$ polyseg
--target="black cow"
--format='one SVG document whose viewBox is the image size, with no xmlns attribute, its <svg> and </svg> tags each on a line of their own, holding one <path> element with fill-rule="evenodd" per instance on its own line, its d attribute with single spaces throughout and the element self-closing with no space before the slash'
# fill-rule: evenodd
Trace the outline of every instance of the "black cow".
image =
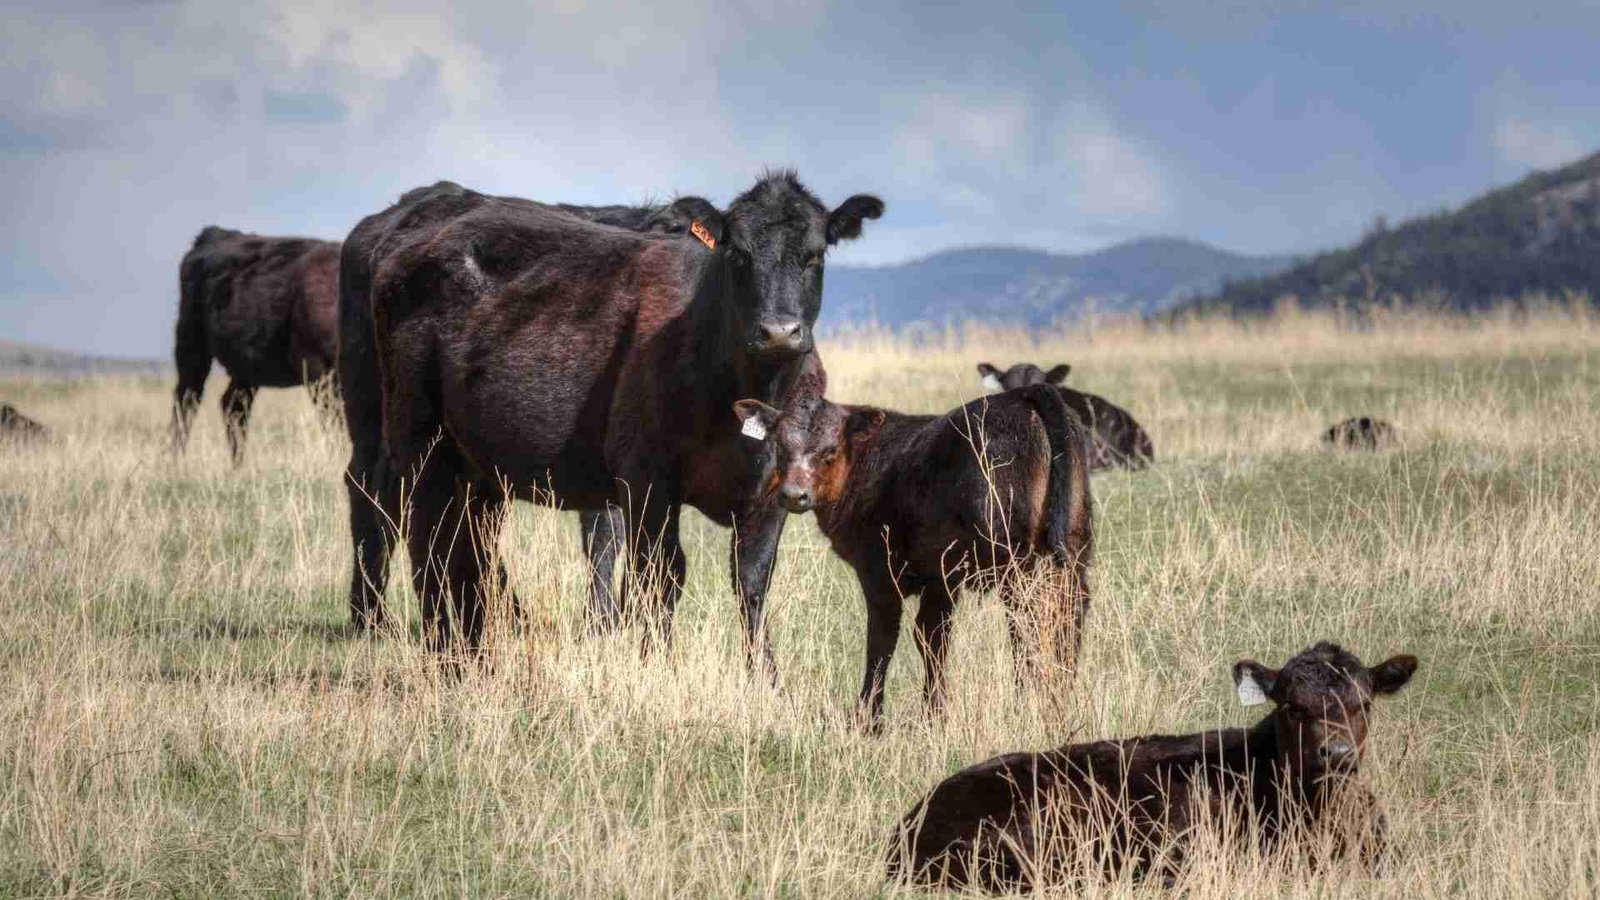
<svg viewBox="0 0 1600 900">
<path fill-rule="evenodd" d="M 180 264 L 180 302 L 174 354 L 178 375 L 172 423 L 174 451 L 182 452 L 214 358 L 231 378 L 221 402 L 231 454 L 237 464 L 242 456 L 249 415 L 258 388 L 309 385 L 333 373 L 337 352 L 338 243 L 304 238 L 266 237 L 210 226 L 201 231 Z"/>
<path fill-rule="evenodd" d="M 341 373 L 353 453 L 348 471 L 355 556 L 351 588 L 352 615 L 363 624 L 378 620 L 390 539 L 384 516 L 400 522 L 401 476 L 409 506 L 409 543 L 431 647 L 448 651 L 458 631 L 469 649 L 481 647 L 486 599 L 501 574 L 485 569 L 505 502 L 513 496 L 590 510 L 623 509 L 634 571 L 655 586 L 662 601 L 653 636 L 665 643 L 685 570 L 677 519 L 684 502 L 734 529 L 735 578 L 752 655 L 764 647 L 761 611 L 785 511 L 775 503 L 761 503 L 756 488 L 769 461 L 727 426 L 726 409 L 739 396 L 782 398 L 802 373 L 821 375 L 810 332 L 820 307 L 826 247 L 859 235 L 863 220 L 881 215 L 882 201 L 859 194 L 829 213 L 788 171 L 765 176 L 724 211 L 692 223 L 697 242 L 609 227 L 530 201 L 489 197 L 446 182 L 417 190 L 359 224 L 346 241 L 341 266 Z"/>
<path fill-rule="evenodd" d="M 1304 841 L 1330 838 L 1334 853 L 1356 852 L 1374 862 L 1382 850 L 1383 820 L 1375 799 L 1356 778 L 1367 738 L 1370 705 L 1376 696 L 1394 693 L 1409 681 L 1418 664 L 1415 656 L 1399 655 L 1371 668 L 1335 644 L 1322 642 L 1294 657 L 1279 671 L 1245 659 L 1232 670 L 1243 703 L 1273 702 L 1274 710 L 1252 728 L 1075 744 L 1042 753 L 1014 753 L 990 759 L 948 777 L 906 815 L 889 841 L 889 876 L 920 884 L 1023 892 L 1100 870 L 1112 877 L 1127 867 L 1140 874 L 1174 878 L 1195 829 L 1208 822 L 1266 850 L 1309 849 Z"/>
<path fill-rule="evenodd" d="M 1034 384 L 1049 384 L 1057 386 L 1069 408 L 1091 429 L 1093 440 L 1092 469 L 1100 469 L 1116 466 L 1133 469 L 1141 468 L 1154 460 L 1153 445 L 1147 433 L 1127 411 L 1098 396 L 1062 386 L 1072 367 L 1065 364 L 1057 365 L 1047 372 L 1030 363 L 1018 363 L 1003 371 L 988 363 L 980 363 L 977 367 L 984 386 L 992 391 L 1007 390 Z"/>
<path fill-rule="evenodd" d="M 818 524 L 836 553 L 854 568 L 867 606 L 866 666 L 860 698 L 863 717 L 874 726 L 882 713 L 884 679 L 899 635 L 903 597 L 920 595 L 915 631 L 925 666 L 925 695 L 931 711 L 943 707 L 944 657 L 956 593 L 964 586 L 998 585 L 1011 613 L 1011 637 L 1019 681 L 1033 674 L 1024 639 L 1036 634 L 1065 670 L 1073 667 L 1089 602 L 1088 573 L 1092 548 L 1092 506 L 1089 491 L 1088 438 L 1053 387 L 1034 386 L 976 400 L 944 415 L 910 415 L 869 407 L 835 405 L 811 391 L 797 391 L 783 411 L 754 400 L 741 401 L 734 409 L 751 433 L 776 448 L 776 473 L 769 486 L 792 512 L 815 508 Z M 1030 574 L 1043 563 L 1052 568 L 1035 597 L 1026 597 Z"/>
</svg>

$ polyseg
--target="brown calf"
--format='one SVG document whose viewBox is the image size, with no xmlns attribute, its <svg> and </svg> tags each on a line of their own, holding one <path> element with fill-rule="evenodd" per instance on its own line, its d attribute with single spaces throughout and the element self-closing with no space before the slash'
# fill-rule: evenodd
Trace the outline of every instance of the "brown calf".
<svg viewBox="0 0 1600 900">
<path fill-rule="evenodd" d="M 1039 386 L 976 400 L 944 415 L 909 415 L 869 407 L 836 405 L 817 394 L 798 392 L 782 412 L 752 399 L 734 404 L 746 432 L 776 449 L 776 468 L 769 486 L 792 512 L 813 509 L 835 552 L 855 569 L 867 606 L 866 666 L 860 698 L 863 712 L 874 722 L 881 715 L 885 675 L 898 638 L 903 597 L 920 595 L 915 631 L 925 666 L 925 696 L 932 710 L 942 707 L 944 657 L 956 592 L 962 587 L 998 584 L 1011 612 L 1011 636 L 1020 679 L 1031 661 L 1021 644 L 1033 623 L 1065 669 L 1074 661 L 1089 600 L 1087 579 L 1093 538 L 1086 437 L 1053 387 Z M 1023 597 L 1024 577 L 1043 562 L 1057 570 L 1043 599 Z M 1043 613 L 1030 624 L 1025 609 Z"/>
<path fill-rule="evenodd" d="M 1242 703 L 1273 702 L 1273 710 L 1254 727 L 1070 745 L 1042 753 L 1017 753 L 996 757 L 948 777 L 906 816 L 890 840 L 888 867 L 891 877 L 925 885 L 977 887 L 992 891 L 1024 890 L 1090 874 L 1096 866 L 1112 877 L 1125 867 L 1171 880 L 1184 859 L 1186 840 L 1204 822 L 1233 826 L 1232 834 L 1270 851 L 1306 838 L 1329 837 L 1335 854 L 1357 849 L 1371 862 L 1381 853 L 1383 821 L 1375 800 L 1356 778 L 1367 737 L 1370 705 L 1377 695 L 1394 693 L 1408 681 L 1419 663 L 1413 655 L 1396 656 L 1372 668 L 1335 644 L 1322 641 L 1275 671 L 1249 659 L 1235 664 L 1233 672 Z"/>
</svg>

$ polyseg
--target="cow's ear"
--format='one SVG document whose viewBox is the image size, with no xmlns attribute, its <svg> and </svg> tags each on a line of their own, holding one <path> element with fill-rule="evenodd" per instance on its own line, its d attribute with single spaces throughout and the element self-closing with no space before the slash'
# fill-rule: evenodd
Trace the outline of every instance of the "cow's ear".
<svg viewBox="0 0 1600 900">
<path fill-rule="evenodd" d="M 864 409 L 851 412 L 845 424 L 844 431 L 845 441 L 851 442 L 869 439 L 875 435 L 884 423 L 886 415 L 882 409 Z"/>
<path fill-rule="evenodd" d="M 990 391 L 999 391 L 1004 388 L 1000 378 L 1001 372 L 989 362 L 978 363 L 977 369 L 981 377 L 981 382 L 984 388 Z"/>
<path fill-rule="evenodd" d="M 716 242 L 721 240 L 723 226 L 721 215 L 715 207 L 704 198 L 696 196 L 680 197 L 655 214 L 648 223 L 648 230 L 668 234 L 684 234 L 689 232 L 693 223 L 699 221 Z"/>
<path fill-rule="evenodd" d="M 1277 685 L 1278 672 L 1252 660 L 1241 660 L 1233 666 L 1233 676 L 1239 699 L 1241 704 L 1247 706 L 1259 705 L 1273 698 L 1273 693 Z"/>
<path fill-rule="evenodd" d="M 1420 663 L 1414 655 L 1397 655 L 1369 669 L 1375 693 L 1384 694 L 1392 694 L 1404 686 L 1411 678 Z"/>
<path fill-rule="evenodd" d="M 734 402 L 733 407 L 736 416 L 743 424 L 740 433 L 758 440 L 765 440 L 779 417 L 780 411 L 765 403 L 755 399 L 744 399 Z"/>
<path fill-rule="evenodd" d="M 884 211 L 884 202 L 876 196 L 865 194 L 858 194 L 849 198 L 829 214 L 826 227 L 826 238 L 829 245 L 859 237 L 861 233 L 863 219 L 878 219 Z"/>
<path fill-rule="evenodd" d="M 1060 364 L 1055 366 L 1046 373 L 1045 378 L 1046 383 L 1054 385 L 1060 385 L 1064 383 L 1071 370 L 1070 364 Z"/>
</svg>

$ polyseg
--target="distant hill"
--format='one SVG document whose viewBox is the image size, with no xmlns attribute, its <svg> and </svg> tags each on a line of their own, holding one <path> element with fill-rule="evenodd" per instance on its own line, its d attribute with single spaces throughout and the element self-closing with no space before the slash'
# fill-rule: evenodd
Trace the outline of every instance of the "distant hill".
<svg viewBox="0 0 1600 900">
<path fill-rule="evenodd" d="M 1031 249 L 997 247 L 951 250 L 904 264 L 881 267 L 830 266 L 826 274 L 824 323 L 873 322 L 893 327 L 975 320 L 1036 326 L 1079 317 L 1086 312 L 1147 314 L 1219 289 L 1226 280 L 1256 277 L 1288 266 L 1289 257 L 1255 257 L 1232 253 L 1202 243 L 1172 238 L 1141 239 L 1082 255 L 1055 254 Z"/>
<path fill-rule="evenodd" d="M 1448 211 L 1388 227 L 1379 222 L 1355 247 L 1317 255 L 1270 277 L 1234 281 L 1214 294 L 1183 307 L 1251 313 L 1270 310 L 1280 298 L 1294 297 L 1304 306 L 1324 305 L 1335 299 L 1386 301 L 1436 293 L 1461 310 L 1477 308 L 1532 292 L 1558 293 L 1566 289 L 1579 290 L 1600 299 L 1600 153 L 1557 170 L 1533 174 L 1512 185 L 1486 194 L 1453 212 Z"/>
<path fill-rule="evenodd" d="M 28 343 L 0 340 L 0 377 L 69 378 L 112 375 L 123 376 L 165 376 L 170 374 L 170 366 L 166 361 L 156 360 L 124 359 L 88 355 L 54 349 Z"/>
</svg>

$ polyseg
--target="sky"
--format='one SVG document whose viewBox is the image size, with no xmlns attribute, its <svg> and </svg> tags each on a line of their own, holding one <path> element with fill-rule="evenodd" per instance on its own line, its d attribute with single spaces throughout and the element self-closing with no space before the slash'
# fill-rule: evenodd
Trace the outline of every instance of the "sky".
<svg viewBox="0 0 1600 900">
<path fill-rule="evenodd" d="M 1392 221 L 1458 204 L 1487 189 L 1600 149 L 1600 67 L 1593 63 L 1600 8 L 1593 0 L 1261 2 L 1254 0 L 1131 0 L 1125 3 L 837 3 L 826 0 L 686 0 L 633 4 L 583 0 L 338 3 L 321 0 L 61 0 L 0 3 L 0 337 L 101 354 L 158 358 L 171 353 L 178 260 L 204 225 L 341 239 L 356 222 L 412 187 L 446 178 L 483 191 L 560 202 L 615 204 L 699 193 L 725 204 L 769 166 L 793 166 L 825 203 L 872 191 L 887 201 L 886 216 L 830 257 L 834 263 L 889 264 L 961 245 L 1022 245 L 1075 253 L 1142 236 L 1175 234 L 1246 253 L 1306 253 L 1351 242 L 1381 214 Z"/>
</svg>

